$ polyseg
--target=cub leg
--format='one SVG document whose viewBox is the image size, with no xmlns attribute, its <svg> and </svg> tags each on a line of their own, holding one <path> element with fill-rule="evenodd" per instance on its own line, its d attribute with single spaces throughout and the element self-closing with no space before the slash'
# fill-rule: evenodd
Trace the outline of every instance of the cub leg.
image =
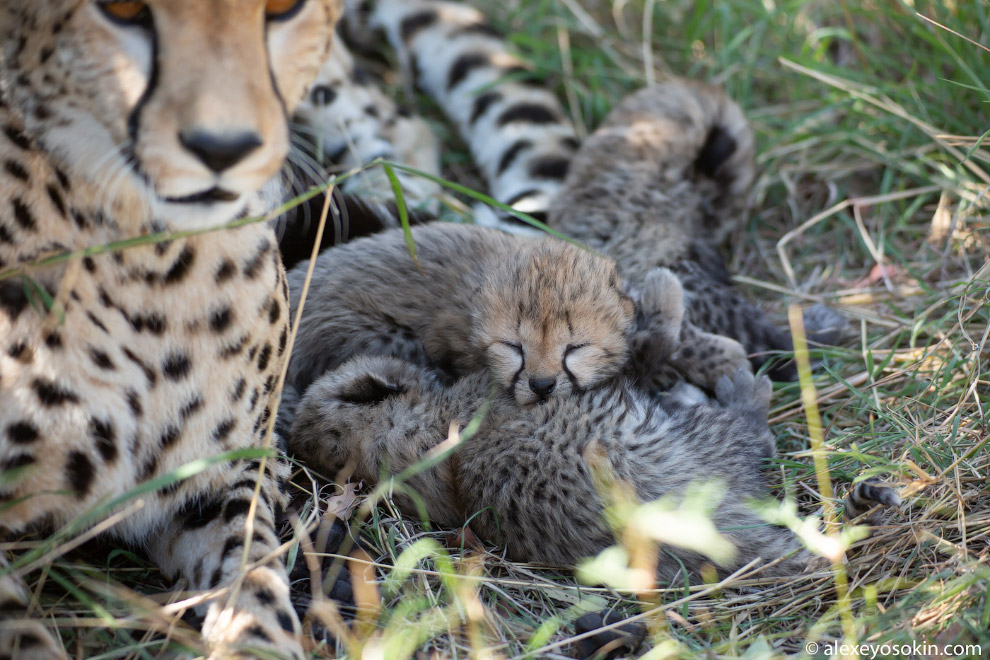
<svg viewBox="0 0 990 660">
<path fill-rule="evenodd" d="M 705 331 L 689 322 L 685 322 L 682 327 L 679 350 L 671 356 L 670 362 L 674 368 L 680 372 L 687 381 L 711 391 L 715 388 L 720 378 L 734 375 L 740 370 L 753 373 L 745 348 L 737 341 L 729 337 Z"/>
<path fill-rule="evenodd" d="M 630 335 L 630 357 L 627 374 L 654 391 L 667 391 L 683 380 L 712 392 L 721 376 L 732 376 L 740 369 L 750 370 L 747 354 L 741 344 L 730 338 L 705 331 L 685 319 L 684 291 L 678 278 L 668 268 L 657 268 L 650 271 L 639 288 L 631 291 L 637 302 L 636 328 Z"/>
</svg>

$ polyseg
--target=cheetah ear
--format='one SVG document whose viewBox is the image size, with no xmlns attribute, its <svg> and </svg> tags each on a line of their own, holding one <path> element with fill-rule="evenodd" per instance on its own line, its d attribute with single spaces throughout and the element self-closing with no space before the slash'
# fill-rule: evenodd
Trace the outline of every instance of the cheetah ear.
<svg viewBox="0 0 990 660">
<path fill-rule="evenodd" d="M 344 402 L 364 405 L 381 402 L 389 397 L 399 395 L 407 391 L 405 386 L 399 385 L 373 374 L 362 374 L 341 387 L 337 398 Z"/>
</svg>

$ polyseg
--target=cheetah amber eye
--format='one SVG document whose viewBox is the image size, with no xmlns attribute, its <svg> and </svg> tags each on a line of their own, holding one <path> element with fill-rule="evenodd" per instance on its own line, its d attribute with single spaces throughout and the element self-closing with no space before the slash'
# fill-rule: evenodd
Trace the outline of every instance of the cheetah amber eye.
<svg viewBox="0 0 990 660">
<path fill-rule="evenodd" d="M 305 4 L 305 0 L 267 0 L 265 7 L 265 14 L 267 19 L 272 20 L 282 20 L 290 17 Z"/>
<path fill-rule="evenodd" d="M 104 1 L 98 5 L 105 15 L 117 22 L 128 24 L 139 24 L 147 22 L 150 15 L 150 10 L 145 2 L 135 1 Z"/>
</svg>

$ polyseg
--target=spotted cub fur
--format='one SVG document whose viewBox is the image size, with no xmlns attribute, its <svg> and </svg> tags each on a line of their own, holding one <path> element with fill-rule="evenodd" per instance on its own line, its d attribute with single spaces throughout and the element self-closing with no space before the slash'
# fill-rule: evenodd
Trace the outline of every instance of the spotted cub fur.
<svg viewBox="0 0 990 660">
<path fill-rule="evenodd" d="M 755 173 L 753 135 L 739 107 L 719 87 L 694 81 L 674 81 L 638 91 L 621 102 L 592 136 L 584 141 L 571 164 L 565 184 L 551 203 L 548 224 L 615 259 L 621 274 L 633 286 L 659 265 L 676 272 L 685 293 L 685 319 L 702 331 L 738 340 L 759 366 L 773 354 L 792 350 L 791 339 L 733 287 L 717 245 L 741 222 Z M 805 317 L 811 339 L 832 340 L 843 320 L 820 305 Z M 775 379 L 789 379 L 796 376 L 792 362 L 770 370 Z M 689 360 L 697 355 L 696 349 L 686 345 L 684 357 Z"/>
<path fill-rule="evenodd" d="M 627 358 L 627 334 L 633 321 L 633 302 L 623 291 L 613 262 L 560 240 L 517 237 L 483 227 L 440 222 L 412 228 L 417 259 L 411 257 L 401 228 L 324 251 L 317 260 L 289 368 L 289 382 L 301 392 L 318 376 L 358 353 L 395 355 L 457 375 L 489 366 L 497 383 L 522 405 L 587 388 L 621 371 Z M 297 307 L 308 264 L 301 264 L 289 272 L 293 311 Z"/>
<path fill-rule="evenodd" d="M 735 557 L 718 568 L 728 573 L 758 558 L 768 561 L 787 558 L 765 569 L 760 575 L 789 575 L 819 565 L 787 529 L 769 525 L 753 512 L 747 499 L 769 497 L 761 467 L 775 452 L 774 440 L 766 421 L 771 389 L 767 376 L 756 379 L 745 369 L 718 381 L 714 401 L 680 396 L 653 398 L 620 380 L 571 396 L 554 398 L 542 406 L 520 407 L 502 398 L 491 398 L 487 375 L 480 371 L 447 386 L 431 370 L 393 358 L 361 356 L 317 380 L 302 398 L 290 437 L 290 450 L 324 473 L 375 484 L 416 464 L 450 436 L 451 424 L 461 427 L 480 416 L 480 426 L 441 462 L 412 476 L 407 483 L 421 499 L 396 495 L 396 502 L 410 515 L 419 516 L 423 504 L 430 521 L 448 528 L 468 524 L 481 538 L 500 544 L 512 560 L 568 565 L 598 552 L 615 542 L 604 520 L 602 498 L 595 486 L 588 453 L 603 453 L 615 477 L 632 485 L 641 502 L 669 496 L 679 500 L 693 484 L 712 480 L 726 489 L 711 516 L 716 528 L 735 545 Z M 709 559 L 686 549 L 666 546 L 658 559 L 658 575 L 665 580 L 674 580 L 684 568 L 696 575 Z M 900 503 L 895 492 L 875 482 L 858 484 L 851 499 L 885 505 Z"/>
<path fill-rule="evenodd" d="M 140 547 L 165 571 L 197 591 L 236 586 L 203 604 L 205 642 L 215 658 L 234 652 L 302 657 L 299 622 L 290 602 L 285 567 L 272 553 L 279 544 L 274 525 L 284 494 L 287 465 L 270 458 L 263 473 L 257 461 L 209 460 L 185 479 L 165 478 L 178 467 L 232 451 L 265 447 L 278 374 L 287 349 L 288 291 L 271 228 L 257 223 L 218 233 L 206 233 L 109 252 L 99 246 L 167 230 L 200 229 L 265 211 L 269 204 L 260 190 L 273 190 L 288 148 L 287 111 L 299 100 L 327 54 L 339 8 L 337 0 L 297 2 L 116 2 L 109 0 L 7 0 L 0 5 L 0 345 L 0 528 L 6 535 L 56 528 L 142 485 L 160 480 L 161 487 L 142 495 L 143 504 L 112 526 L 114 536 Z M 63 650 L 37 621 L 22 621 L 27 594 L 16 574 L 5 570 L 0 583 L 0 653 L 26 658 L 63 657 Z M 246 537 L 246 519 L 258 478 L 261 482 L 252 536 Z M 84 249 L 90 253 L 36 263 L 54 253 Z"/>
<path fill-rule="evenodd" d="M 589 447 L 598 446 L 606 456 L 616 477 L 629 482 L 643 502 L 666 496 L 682 497 L 692 482 L 716 479 L 731 493 L 715 507 L 713 522 L 737 546 L 736 558 L 721 568 L 728 572 L 760 556 L 768 561 L 794 552 L 794 556 L 770 569 L 772 574 L 787 574 L 802 570 L 810 558 L 788 530 L 766 524 L 748 508 L 745 498 L 768 496 L 760 468 L 765 459 L 774 455 L 774 441 L 765 421 L 770 395 L 770 382 L 741 370 L 733 379 L 723 378 L 717 387 L 718 405 L 683 405 L 673 398 L 662 403 L 620 382 L 567 397 L 556 397 L 543 406 L 521 408 L 498 398 L 491 400 L 475 434 L 463 441 L 450 458 L 412 477 L 408 484 L 421 498 L 431 522 L 454 528 L 467 522 L 482 538 L 501 544 L 510 559 L 567 565 L 594 554 L 615 542 L 603 518 L 603 505 L 587 461 Z M 392 358 L 359 357 L 315 382 L 303 398 L 291 433 L 290 450 L 330 476 L 345 473 L 372 484 L 385 475 L 397 475 L 447 438 L 452 423 L 463 426 L 480 413 L 489 395 L 486 375 L 479 372 L 445 387 L 430 370 Z M 695 574 L 708 559 L 671 546 L 660 556 L 659 573 L 668 580 L 683 566 Z M 396 499 L 412 516 L 418 513 L 412 499 Z"/>
</svg>

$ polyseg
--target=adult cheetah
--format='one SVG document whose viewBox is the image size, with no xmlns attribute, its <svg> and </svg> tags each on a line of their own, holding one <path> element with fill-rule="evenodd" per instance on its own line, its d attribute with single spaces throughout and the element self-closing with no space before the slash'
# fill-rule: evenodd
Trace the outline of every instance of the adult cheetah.
<svg viewBox="0 0 990 660">
<path fill-rule="evenodd" d="M 111 530 L 116 537 L 144 548 L 162 569 L 197 591 L 234 585 L 205 606 L 204 636 L 214 658 L 237 652 L 302 656 L 299 621 L 289 601 L 285 567 L 277 557 L 274 518 L 283 503 L 287 467 L 276 460 L 248 461 L 244 450 L 266 447 L 278 376 L 287 350 L 287 286 L 272 230 L 265 222 L 82 256 L 78 251 L 164 231 L 199 230 L 265 212 L 277 195 L 277 179 L 289 148 L 288 117 L 328 54 L 341 4 L 338 0 L 5 0 L 0 6 L 0 278 L 0 528 L 9 533 L 60 526 L 144 484 L 161 484 Z M 14 563 L 0 578 L 0 657 L 63 658 L 61 647 L 37 621 L 22 620 L 27 596 Z M 241 450 L 240 460 L 205 460 L 189 478 L 165 478 L 180 465 Z M 36 262 L 49 254 L 75 251 L 75 256 L 42 267 Z M 260 473 L 260 492 L 250 535 L 245 526 Z"/>
</svg>

